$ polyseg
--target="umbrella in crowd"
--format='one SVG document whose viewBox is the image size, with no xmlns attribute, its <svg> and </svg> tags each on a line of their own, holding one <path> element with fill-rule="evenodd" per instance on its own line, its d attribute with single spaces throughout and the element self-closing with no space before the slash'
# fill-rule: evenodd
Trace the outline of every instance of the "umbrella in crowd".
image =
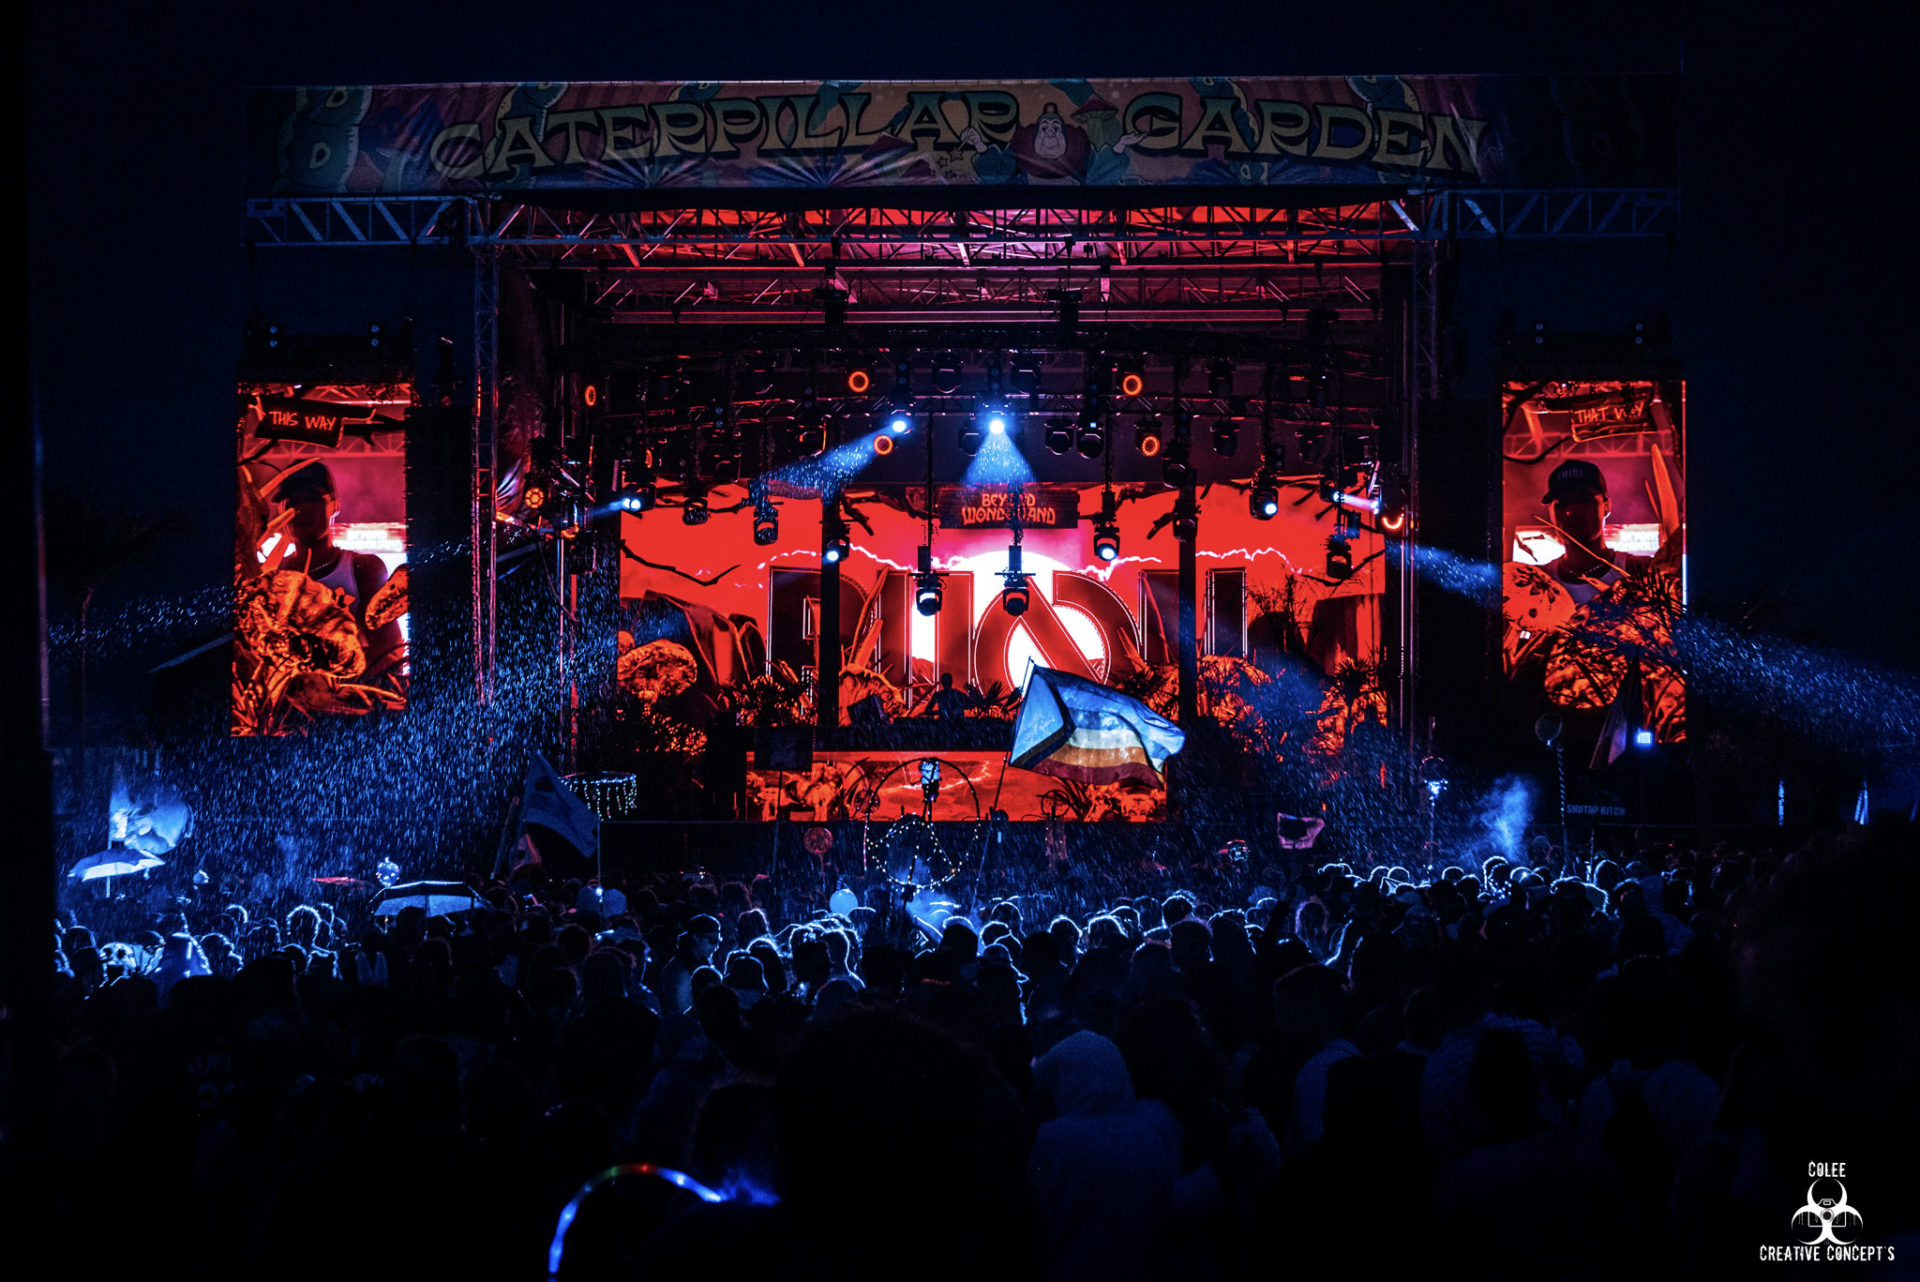
<svg viewBox="0 0 1920 1282">
<path fill-rule="evenodd" d="M 409 907 L 420 907 L 428 916 L 440 916 L 489 907 L 488 903 L 465 885 L 457 882 L 423 881 L 393 886 L 381 895 L 374 908 L 375 917 L 390 917 Z"/>
<path fill-rule="evenodd" d="M 127 848 L 114 848 L 90 855 L 77 862 L 70 870 L 68 876 L 84 882 L 105 878 L 134 874 L 165 865 L 165 861 L 154 855 Z"/>
</svg>

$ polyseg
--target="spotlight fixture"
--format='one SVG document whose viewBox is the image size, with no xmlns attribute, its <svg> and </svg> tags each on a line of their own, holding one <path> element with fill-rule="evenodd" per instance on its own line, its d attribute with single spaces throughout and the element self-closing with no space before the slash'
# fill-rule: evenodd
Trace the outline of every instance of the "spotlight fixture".
<svg viewBox="0 0 1920 1282">
<path fill-rule="evenodd" d="M 1354 569 L 1351 546 L 1346 540 L 1338 537 L 1330 537 L 1327 542 L 1325 569 L 1326 577 L 1338 581 L 1344 581 L 1352 576 Z"/>
<path fill-rule="evenodd" d="M 1400 482 L 1395 469 L 1383 467 L 1379 478 L 1378 523 L 1382 532 L 1392 537 L 1405 537 L 1408 531 L 1408 503 L 1405 488 Z"/>
<path fill-rule="evenodd" d="M 1188 448 L 1184 442 L 1176 441 L 1165 450 L 1162 466 L 1163 479 L 1168 486 L 1182 487 L 1192 483 L 1194 475 L 1190 462 Z"/>
<path fill-rule="evenodd" d="M 1105 433 L 1100 420 L 1096 415 L 1083 419 L 1077 436 L 1077 449 L 1083 457 L 1090 459 L 1098 458 L 1105 452 L 1106 444 Z"/>
<path fill-rule="evenodd" d="M 1135 442 L 1137 450 L 1144 457 L 1151 458 L 1162 454 L 1165 443 L 1155 421 L 1149 418 L 1141 418 L 1135 429 Z"/>
<path fill-rule="evenodd" d="M 552 478 L 540 470 L 528 473 L 522 487 L 521 500 L 523 508 L 530 513 L 536 513 L 545 507 L 553 492 Z"/>
<path fill-rule="evenodd" d="M 687 526 L 700 526 L 706 524 L 711 516 L 705 494 L 690 494 L 684 501 L 681 513 L 682 523 Z"/>
<path fill-rule="evenodd" d="M 779 539 L 778 511 L 769 500 L 763 499 L 756 503 L 753 531 L 753 542 L 759 546 L 770 546 Z"/>
<path fill-rule="evenodd" d="M 1049 452 L 1055 455 L 1063 455 L 1074 447 L 1076 439 L 1075 431 L 1069 422 L 1062 420 L 1056 420 L 1046 430 L 1044 441 Z"/>
<path fill-rule="evenodd" d="M 888 415 L 885 423 L 886 431 L 894 436 L 904 436 L 910 434 L 913 424 L 911 411 L 904 407 L 895 409 Z"/>
<path fill-rule="evenodd" d="M 1198 506 L 1190 492 L 1181 495 L 1177 498 L 1173 512 L 1172 529 L 1176 540 L 1186 543 L 1192 543 L 1197 540 L 1198 528 Z"/>
<path fill-rule="evenodd" d="M 895 439 L 892 435 L 883 432 L 875 435 L 872 440 L 872 449 L 875 456 L 885 457 L 893 452 L 895 445 Z"/>
<path fill-rule="evenodd" d="M 961 371 L 958 363 L 951 358 L 945 358 L 934 369 L 932 379 L 934 389 L 944 395 L 950 395 L 958 391 L 961 380 Z"/>
<path fill-rule="evenodd" d="M 1118 558 L 1120 547 L 1120 538 L 1117 517 L 1117 497 L 1109 486 L 1103 492 L 1100 512 L 1093 522 L 1093 549 L 1096 557 L 1103 562 L 1112 562 Z"/>
<path fill-rule="evenodd" d="M 851 394 L 860 395 L 869 391 L 872 385 L 871 373 L 865 368 L 856 366 L 848 371 L 846 382 L 847 388 Z"/>
<path fill-rule="evenodd" d="M 1009 546 L 1008 567 L 1002 574 L 1004 586 L 1001 596 L 1001 605 L 1007 614 L 1017 618 L 1026 612 L 1030 603 L 1030 593 L 1027 578 L 1022 569 L 1021 546 L 1017 542 Z"/>
<path fill-rule="evenodd" d="M 986 412 L 985 420 L 987 430 L 991 435 L 1002 436 L 1007 435 L 1009 419 L 1005 411 L 993 409 Z"/>
<path fill-rule="evenodd" d="M 1144 368 L 1136 362 L 1122 367 L 1119 380 L 1119 389 L 1122 395 L 1131 398 L 1137 398 L 1144 393 Z"/>
<path fill-rule="evenodd" d="M 829 533 L 823 544 L 823 561 L 827 564 L 838 564 L 846 560 L 851 550 L 849 537 L 843 527 L 836 529 L 829 527 Z"/>
<path fill-rule="evenodd" d="M 957 443 L 961 452 L 968 457 L 975 457 L 984 443 L 985 435 L 976 420 L 969 419 L 960 428 L 957 437 Z"/>
<path fill-rule="evenodd" d="M 1249 513 L 1257 520 L 1265 521 L 1273 519 L 1279 513 L 1280 505 L 1278 490 L 1270 473 L 1263 469 L 1256 477 L 1249 495 Z"/>
<path fill-rule="evenodd" d="M 801 387 L 797 401 L 797 413 L 802 423 L 810 427 L 818 424 L 820 420 L 815 386 L 810 375 L 808 381 Z"/>
<path fill-rule="evenodd" d="M 1239 444 L 1239 429 L 1230 418 L 1223 416 L 1215 424 L 1212 430 L 1212 446 L 1216 454 L 1225 458 L 1231 458 L 1237 453 Z"/>
<path fill-rule="evenodd" d="M 657 507 L 657 492 L 654 475 L 643 458 L 624 460 L 620 465 L 621 481 L 612 503 L 616 510 L 638 514 Z"/>
<path fill-rule="evenodd" d="M 914 578 L 916 610 L 923 616 L 931 617 L 939 612 L 942 602 L 942 586 L 940 576 L 933 571 L 930 546 L 923 544 L 918 550 L 917 571 Z"/>
</svg>

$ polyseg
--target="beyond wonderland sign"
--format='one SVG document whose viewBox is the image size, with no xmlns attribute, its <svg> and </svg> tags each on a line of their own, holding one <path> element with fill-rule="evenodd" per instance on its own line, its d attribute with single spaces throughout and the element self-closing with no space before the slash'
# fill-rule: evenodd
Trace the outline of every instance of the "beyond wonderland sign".
<svg viewBox="0 0 1920 1282">
<path fill-rule="evenodd" d="M 1675 79 L 1649 76 L 1423 77 L 1377 76 L 1275 79 L 1197 77 L 1182 81 L 1043 81 L 995 83 L 547 83 L 428 86 L 340 86 L 251 90 L 248 113 L 248 190 L 254 195 L 417 194 L 488 191 L 1020 186 L 1523 185 L 1647 186 L 1674 182 Z"/>
</svg>

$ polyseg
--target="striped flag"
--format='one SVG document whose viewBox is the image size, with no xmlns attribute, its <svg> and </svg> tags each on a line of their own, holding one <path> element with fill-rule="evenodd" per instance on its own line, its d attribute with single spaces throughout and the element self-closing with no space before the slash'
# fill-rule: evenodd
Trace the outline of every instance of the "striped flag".
<svg viewBox="0 0 1920 1282">
<path fill-rule="evenodd" d="M 1167 759 L 1182 750 L 1184 731 L 1136 700 L 1090 680 L 1056 670 L 1036 667 L 1029 679 L 1008 759 L 1012 766 L 1083 783 L 1112 783 L 1132 778 L 1154 786 L 1161 783 Z"/>
</svg>

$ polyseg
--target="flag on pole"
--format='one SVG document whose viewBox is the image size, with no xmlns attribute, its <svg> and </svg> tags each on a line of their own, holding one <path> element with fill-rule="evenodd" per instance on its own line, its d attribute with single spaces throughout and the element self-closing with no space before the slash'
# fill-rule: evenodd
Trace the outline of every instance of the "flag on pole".
<svg viewBox="0 0 1920 1282">
<path fill-rule="evenodd" d="M 1625 751 L 1643 717 L 1640 690 L 1642 676 L 1637 653 L 1630 661 L 1628 669 L 1612 702 L 1589 763 L 1589 768 L 1597 770 L 1613 764 Z"/>
<path fill-rule="evenodd" d="M 538 750 L 530 752 L 521 819 L 522 824 L 539 824 L 562 837 L 586 858 L 593 859 L 599 846 L 598 817 L 566 784 Z"/>
<path fill-rule="evenodd" d="M 1012 766 L 1083 783 L 1112 783 L 1132 778 L 1154 786 L 1162 783 L 1166 761 L 1184 746 L 1184 731 L 1140 702 L 1098 683 L 1057 670 L 1035 667 L 1029 679 L 1007 759 Z"/>
</svg>

